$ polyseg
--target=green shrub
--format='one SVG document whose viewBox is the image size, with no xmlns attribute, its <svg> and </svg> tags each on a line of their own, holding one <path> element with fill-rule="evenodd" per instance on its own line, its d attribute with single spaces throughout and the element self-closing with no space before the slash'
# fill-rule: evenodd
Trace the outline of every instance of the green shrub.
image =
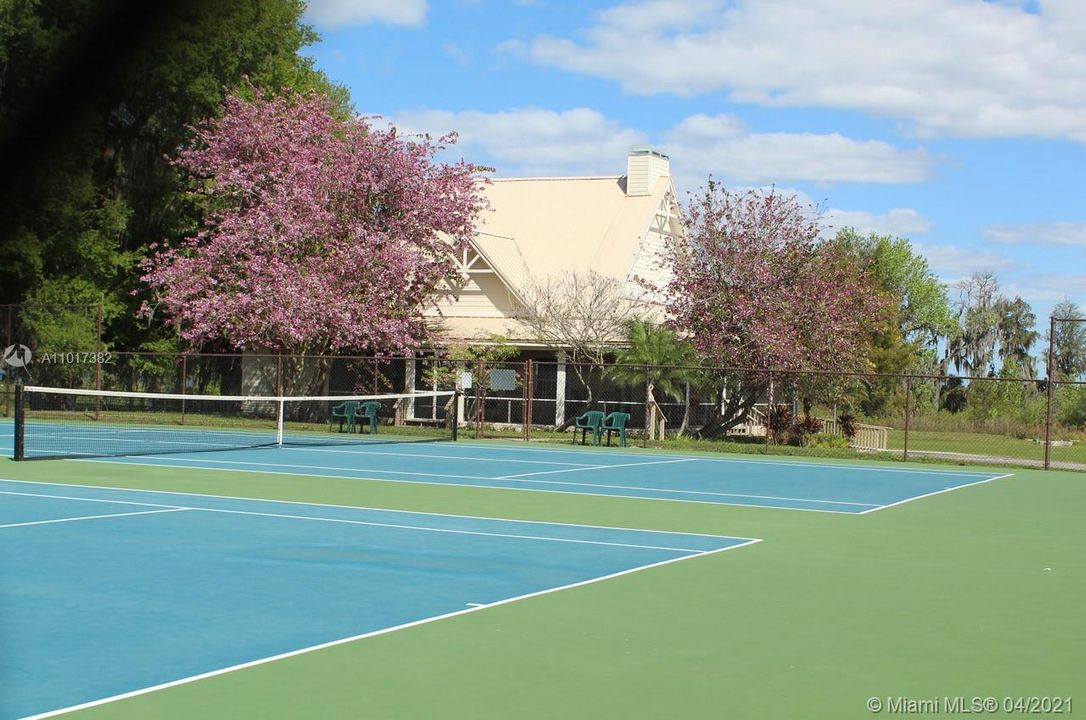
<svg viewBox="0 0 1086 720">
<path fill-rule="evenodd" d="M 767 418 L 767 425 L 771 440 L 775 444 L 779 444 L 783 441 L 786 434 L 792 426 L 793 422 L 793 413 L 791 407 L 783 404 L 775 404 L 769 407 Z"/>
<path fill-rule="evenodd" d="M 803 416 L 795 420 L 789 429 L 789 438 L 790 444 L 801 446 L 809 446 L 812 437 L 822 431 L 823 427 L 823 422 L 817 418 L 807 416 Z"/>
<path fill-rule="evenodd" d="M 825 433 L 816 433 L 810 437 L 808 447 L 819 449 L 843 449 L 848 448 L 848 439 L 842 436 Z"/>
<path fill-rule="evenodd" d="M 854 438 L 858 431 L 859 422 L 856 416 L 846 411 L 839 414 L 837 419 L 839 423 L 842 434 L 846 439 L 850 439 Z"/>
</svg>

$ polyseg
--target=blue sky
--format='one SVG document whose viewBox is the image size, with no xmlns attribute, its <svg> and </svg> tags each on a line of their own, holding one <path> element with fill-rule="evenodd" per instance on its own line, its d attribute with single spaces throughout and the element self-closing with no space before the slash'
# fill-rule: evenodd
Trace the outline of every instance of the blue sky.
<svg viewBox="0 0 1086 720">
<path fill-rule="evenodd" d="M 710 174 L 734 188 L 777 186 L 824 208 L 827 227 L 849 226 L 909 238 L 956 298 L 953 283 L 977 271 L 994 271 L 1004 294 L 1027 299 L 1045 328 L 1053 304 L 1067 297 L 1086 311 L 1086 5 L 1083 0 L 934 0 L 656 0 L 579 2 L 564 0 L 311 0 L 306 17 L 323 39 L 306 50 L 331 79 L 346 86 L 359 113 L 380 116 L 405 131 L 461 134 L 454 156 L 497 168 L 496 177 L 623 174 L 629 146 L 648 143 L 668 153 L 680 197 L 702 186 Z"/>
</svg>

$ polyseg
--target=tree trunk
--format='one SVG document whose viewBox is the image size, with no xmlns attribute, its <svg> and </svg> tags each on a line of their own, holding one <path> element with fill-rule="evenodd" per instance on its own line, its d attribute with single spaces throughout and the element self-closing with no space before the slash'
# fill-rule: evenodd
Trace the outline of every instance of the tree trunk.
<svg viewBox="0 0 1086 720">
<path fill-rule="evenodd" d="M 747 392 L 741 393 L 734 393 L 725 402 L 724 387 L 720 387 L 711 418 L 705 424 L 694 433 L 694 437 L 701 439 L 708 439 L 718 437 L 737 425 L 742 423 L 756 403 L 759 393 L 757 388 L 749 388 Z"/>
<path fill-rule="evenodd" d="M 577 417 L 594 406 L 595 402 L 593 390 L 591 384 L 586 377 L 584 371 L 581 366 L 574 364 L 573 366 L 574 373 L 587 393 L 587 400 L 583 401 L 572 413 L 567 411 L 564 422 L 556 427 L 556 431 L 563 432 L 571 427 Z M 595 368 L 589 368 L 589 374 Z"/>
</svg>

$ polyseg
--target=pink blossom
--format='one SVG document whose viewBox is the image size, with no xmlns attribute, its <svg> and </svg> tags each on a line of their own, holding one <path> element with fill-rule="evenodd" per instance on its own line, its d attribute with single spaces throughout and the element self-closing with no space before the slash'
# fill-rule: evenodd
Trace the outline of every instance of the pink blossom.
<svg viewBox="0 0 1086 720">
<path fill-rule="evenodd" d="M 197 130 L 195 143 L 179 153 L 174 162 L 193 177 L 193 194 L 204 198 L 209 209 L 202 229 L 176 246 L 163 245 L 145 262 L 143 279 L 152 289 L 154 303 L 192 346 L 219 339 L 238 349 L 265 348 L 292 352 L 329 353 L 348 349 L 398 353 L 416 346 L 426 337 L 423 308 L 435 298 L 442 281 L 456 277 L 453 255 L 472 235 L 477 214 L 484 206 L 476 167 L 467 163 L 436 164 L 433 156 L 457 138 L 400 138 L 395 129 L 377 130 L 363 118 L 337 119 L 328 101 L 317 95 L 248 99 L 228 97 L 222 117 Z"/>
<path fill-rule="evenodd" d="M 863 367 L 865 346 L 871 329 L 882 319 L 886 303 L 854 259 L 830 244 L 820 244 L 818 218 L 790 197 L 771 191 L 733 194 L 713 183 L 685 209 L 686 242 L 670 245 L 665 259 L 673 272 L 673 279 L 665 288 L 671 325 L 689 338 L 701 355 L 715 366 L 855 371 Z"/>
</svg>

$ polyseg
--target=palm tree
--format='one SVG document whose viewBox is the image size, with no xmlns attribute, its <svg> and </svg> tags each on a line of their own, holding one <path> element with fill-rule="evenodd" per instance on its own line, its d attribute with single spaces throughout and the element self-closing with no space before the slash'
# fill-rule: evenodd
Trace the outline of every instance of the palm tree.
<svg viewBox="0 0 1086 720">
<path fill-rule="evenodd" d="M 657 390 L 664 396 L 680 400 L 686 396 L 685 385 L 693 376 L 696 357 L 692 346 L 678 337 L 671 331 L 657 324 L 635 317 L 626 323 L 627 347 L 616 354 L 616 364 L 607 370 L 609 379 L 619 384 L 630 386 L 639 386 L 644 384 L 646 392 L 646 431 L 651 427 L 651 409 L 656 401 L 655 394 Z M 687 423 L 689 408 L 686 408 L 680 430 L 684 431 Z"/>
</svg>

